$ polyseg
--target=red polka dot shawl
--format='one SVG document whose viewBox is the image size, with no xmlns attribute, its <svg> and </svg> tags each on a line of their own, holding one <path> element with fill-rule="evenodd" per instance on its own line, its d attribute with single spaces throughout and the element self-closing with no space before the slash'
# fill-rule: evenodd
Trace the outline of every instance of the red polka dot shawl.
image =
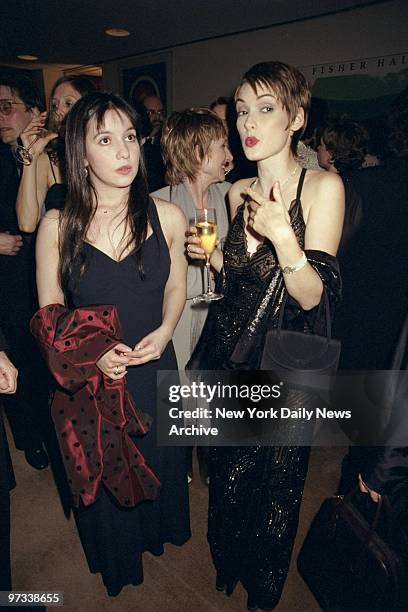
<svg viewBox="0 0 408 612">
<path fill-rule="evenodd" d="M 85 506 L 95 502 L 102 483 L 123 506 L 132 507 L 144 500 L 156 498 L 161 483 L 146 463 L 130 435 L 142 436 L 148 433 L 152 418 L 137 409 L 125 386 L 125 378 L 113 380 L 104 375 L 95 364 L 108 351 L 120 342 L 121 332 L 116 307 L 103 305 L 69 310 L 58 303 L 41 308 L 31 319 L 30 329 L 38 342 L 50 370 L 58 384 L 53 400 L 51 410 L 73 498 L 74 505 L 78 506 L 81 499 Z"/>
</svg>

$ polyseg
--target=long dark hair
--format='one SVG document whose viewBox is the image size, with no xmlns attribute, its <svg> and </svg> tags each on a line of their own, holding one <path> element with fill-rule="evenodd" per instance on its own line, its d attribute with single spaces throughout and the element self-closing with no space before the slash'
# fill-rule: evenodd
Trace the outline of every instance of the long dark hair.
<svg viewBox="0 0 408 612">
<path fill-rule="evenodd" d="M 85 270 L 86 260 L 84 249 L 84 242 L 91 222 L 96 212 L 97 193 L 85 172 L 86 144 L 86 136 L 90 121 L 95 118 L 98 130 L 103 123 L 107 111 L 112 110 L 125 114 L 138 134 L 138 118 L 131 106 L 118 95 L 105 92 L 93 92 L 78 100 L 67 116 L 66 127 L 66 174 L 68 193 L 65 206 L 60 215 L 59 240 L 60 251 L 59 280 L 65 294 L 76 271 L 81 276 Z M 130 236 L 124 242 L 121 254 L 133 243 L 132 253 L 135 257 L 139 271 L 143 276 L 143 269 L 141 259 L 141 247 L 147 235 L 148 221 L 148 191 L 145 167 L 141 149 L 138 172 L 130 187 L 127 205 L 128 207 L 124 232 Z"/>
<path fill-rule="evenodd" d="M 64 76 L 59 78 L 54 84 L 52 88 L 50 97 L 50 101 L 52 101 L 54 94 L 56 90 L 60 85 L 64 83 L 69 83 L 83 98 L 83 96 L 96 90 L 96 86 L 92 80 L 87 77 L 83 75 L 74 75 L 70 76 Z"/>
</svg>

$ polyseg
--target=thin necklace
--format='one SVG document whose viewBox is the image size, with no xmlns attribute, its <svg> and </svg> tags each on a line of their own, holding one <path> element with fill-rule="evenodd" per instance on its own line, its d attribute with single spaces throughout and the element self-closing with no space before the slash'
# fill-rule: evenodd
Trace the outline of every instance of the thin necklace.
<svg viewBox="0 0 408 612">
<path fill-rule="evenodd" d="M 296 161 L 296 164 L 294 170 L 290 172 L 290 173 L 284 181 L 282 182 L 278 179 L 274 181 L 274 183 L 278 181 L 279 181 L 281 191 L 283 190 L 286 185 L 295 175 L 299 167 L 299 165 Z M 258 176 L 255 184 L 258 184 L 259 178 Z"/>
<path fill-rule="evenodd" d="M 119 209 L 121 207 L 117 207 L 114 209 L 110 209 L 112 208 L 106 209 L 99 208 L 99 211 L 104 214 L 112 213 L 116 213 Z"/>
<path fill-rule="evenodd" d="M 296 162 L 294 170 L 291 172 L 285 180 L 286 181 L 280 182 L 279 180 L 281 190 L 283 190 L 283 189 L 286 185 L 295 175 L 297 171 L 299 166 L 297 162 Z"/>
</svg>

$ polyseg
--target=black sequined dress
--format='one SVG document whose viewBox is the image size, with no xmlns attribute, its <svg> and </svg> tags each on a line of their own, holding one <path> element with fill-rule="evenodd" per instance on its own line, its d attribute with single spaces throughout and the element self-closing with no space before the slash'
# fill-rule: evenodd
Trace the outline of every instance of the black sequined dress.
<svg viewBox="0 0 408 612">
<path fill-rule="evenodd" d="M 297 529 L 300 504 L 308 465 L 309 448 L 296 446 L 276 447 L 213 447 L 210 452 L 210 489 L 208 539 L 219 585 L 225 584 L 228 592 L 239 579 L 248 592 L 250 600 L 261 608 L 274 608 L 279 601 L 289 566 L 293 544 Z M 237 342 L 243 335 L 256 334 L 258 350 L 252 351 L 250 367 L 254 369 L 259 367 L 263 339 L 267 328 L 276 327 L 280 309 L 285 292 L 285 286 L 273 245 L 266 239 L 252 256 L 248 256 L 244 226 L 244 205 L 241 205 L 231 226 L 224 248 L 224 267 L 216 287 L 224 292 L 224 298 L 212 304 L 203 332 L 189 365 L 191 369 L 221 370 L 231 367 L 229 360 Z M 322 278 L 332 305 L 336 302 L 340 289 L 340 281 L 336 259 L 326 253 L 308 250 L 305 255 Z M 309 312 L 302 311 L 296 302 L 289 298 L 285 311 L 286 327 L 311 332 L 316 326 L 317 307 Z M 304 245 L 305 226 L 300 199 L 305 170 L 302 170 L 296 197 L 290 208 L 291 225 L 302 249 Z M 271 282 L 275 288 L 264 317 L 260 321 L 256 316 L 259 304 Z M 297 396 L 292 399 L 304 403 L 306 398 Z"/>
</svg>

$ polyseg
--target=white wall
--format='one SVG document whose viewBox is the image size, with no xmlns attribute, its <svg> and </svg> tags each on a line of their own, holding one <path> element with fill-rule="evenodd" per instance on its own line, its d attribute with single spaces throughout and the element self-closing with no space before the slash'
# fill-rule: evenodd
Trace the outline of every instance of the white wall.
<svg viewBox="0 0 408 612">
<path fill-rule="evenodd" d="M 172 59 L 172 110 L 184 108 L 192 105 L 207 104 L 220 95 L 227 95 L 233 92 L 243 72 L 256 62 L 276 59 L 299 66 L 402 53 L 408 50 L 407 24 L 408 20 L 408 2 L 404 0 L 392 0 L 385 3 L 296 23 L 185 45 L 171 49 Z M 132 66 L 132 59 L 128 59 L 103 65 L 104 84 L 107 88 L 120 91 L 121 83 L 121 68 Z M 144 56 L 138 56 L 134 59 L 138 64 L 143 63 Z M 149 64 L 154 56 L 149 54 Z M 157 54 L 158 62 L 162 58 Z"/>
</svg>

